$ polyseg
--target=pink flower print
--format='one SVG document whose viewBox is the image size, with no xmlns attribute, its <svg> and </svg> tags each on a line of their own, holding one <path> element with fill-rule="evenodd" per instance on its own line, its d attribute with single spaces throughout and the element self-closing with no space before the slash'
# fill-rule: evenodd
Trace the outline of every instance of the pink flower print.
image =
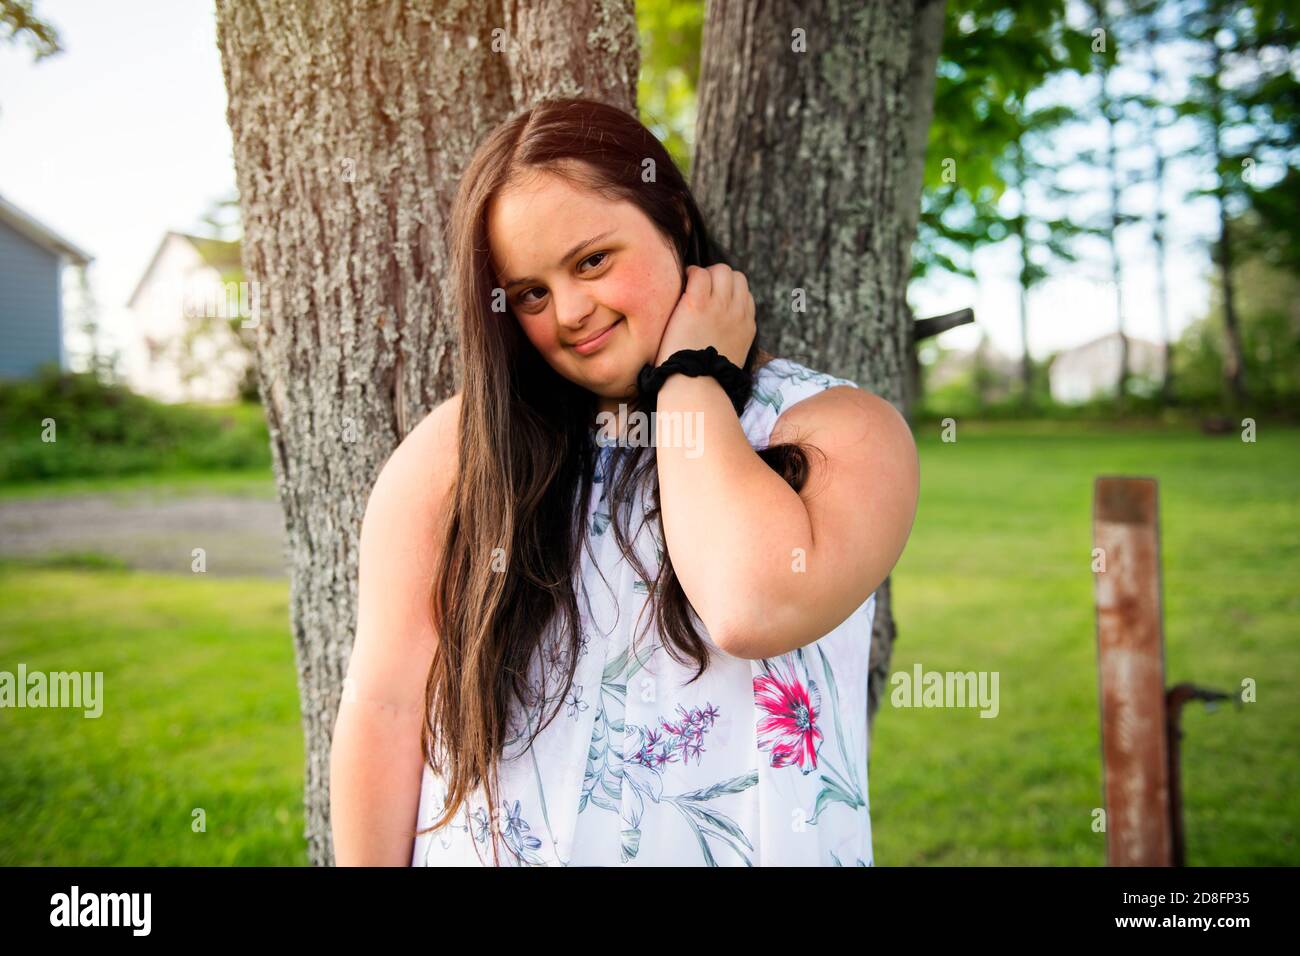
<svg viewBox="0 0 1300 956">
<path fill-rule="evenodd" d="M 753 683 L 755 702 L 761 713 L 757 724 L 758 742 L 761 749 L 771 751 L 771 767 L 798 766 L 805 775 L 817 767 L 817 750 L 824 735 L 816 724 L 821 708 L 820 693 L 815 682 L 807 678 L 805 671 L 802 681 L 788 654 L 771 663 L 765 662 L 767 673 L 755 677 Z"/>
<path fill-rule="evenodd" d="M 688 709 L 679 703 L 677 720 L 659 719 L 659 727 L 632 725 L 637 734 L 635 750 L 625 753 L 625 759 L 629 762 L 658 772 L 680 756 L 684 763 L 693 756 L 699 764 L 704 750 L 703 737 L 713 726 L 719 715 L 718 709 L 710 704 L 702 708 Z"/>
</svg>

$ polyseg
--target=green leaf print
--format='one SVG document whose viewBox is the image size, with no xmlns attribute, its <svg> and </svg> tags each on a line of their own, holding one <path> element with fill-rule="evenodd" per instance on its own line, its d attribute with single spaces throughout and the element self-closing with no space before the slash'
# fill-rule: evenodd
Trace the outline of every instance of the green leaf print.
<svg viewBox="0 0 1300 956">
<path fill-rule="evenodd" d="M 860 801 L 829 777 L 823 775 L 821 779 L 823 784 L 823 789 L 818 795 L 814 807 L 814 811 L 809 821 L 815 824 L 822 811 L 833 802 L 841 802 L 855 809 L 862 805 Z"/>
<path fill-rule="evenodd" d="M 759 404 L 766 404 L 779 414 L 782 408 L 783 400 L 781 393 L 777 390 L 770 390 L 760 385 L 756 384 L 752 390 L 752 399 Z"/>
<path fill-rule="evenodd" d="M 631 829 L 625 829 L 621 831 L 622 840 L 621 851 L 621 858 L 623 862 L 627 862 L 631 859 L 635 857 L 639 849 L 641 831 L 635 827 Z"/>
<path fill-rule="evenodd" d="M 863 781 L 859 762 L 850 757 L 847 747 L 849 736 L 845 731 L 840 720 L 841 710 L 834 673 L 823 647 L 818 643 L 816 647 L 819 655 L 832 704 L 832 711 L 834 718 L 837 744 L 847 772 L 853 776 L 851 789 L 857 806 L 865 805 L 862 797 Z"/>
</svg>

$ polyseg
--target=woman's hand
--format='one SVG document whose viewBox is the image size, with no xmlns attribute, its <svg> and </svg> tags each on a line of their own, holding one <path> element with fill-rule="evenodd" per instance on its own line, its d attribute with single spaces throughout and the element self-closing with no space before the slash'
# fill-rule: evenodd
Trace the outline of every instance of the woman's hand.
<svg viewBox="0 0 1300 956">
<path fill-rule="evenodd" d="M 655 363 L 660 364 L 677 351 L 684 349 L 702 349 L 711 345 L 734 364 L 743 368 L 744 361 L 756 334 L 755 305 L 745 275 L 723 264 L 708 267 L 688 266 L 686 287 L 666 325 Z"/>
</svg>

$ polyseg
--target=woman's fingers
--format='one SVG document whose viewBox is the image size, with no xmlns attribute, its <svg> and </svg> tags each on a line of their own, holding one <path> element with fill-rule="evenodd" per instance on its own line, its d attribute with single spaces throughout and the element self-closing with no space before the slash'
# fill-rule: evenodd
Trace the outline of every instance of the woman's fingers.
<svg viewBox="0 0 1300 956">
<path fill-rule="evenodd" d="M 695 301 L 701 304 L 705 303 L 712 294 L 713 284 L 713 278 L 711 270 L 696 266 L 690 266 L 691 271 L 687 283 L 687 292 L 693 295 Z"/>
<path fill-rule="evenodd" d="M 724 304 L 730 302 L 731 298 L 735 271 L 725 264 L 716 264 L 705 270 L 711 274 L 711 280 L 712 294 L 721 300 Z"/>
<path fill-rule="evenodd" d="M 752 320 L 756 311 L 755 303 L 749 289 L 747 278 L 743 273 L 736 272 L 736 292 L 744 306 L 744 314 L 747 322 Z"/>
<path fill-rule="evenodd" d="M 743 305 L 739 310 L 746 316 L 754 314 L 754 306 L 747 279 L 743 273 L 724 264 L 716 264 L 710 267 L 688 266 L 687 291 L 698 308 L 706 308 L 710 300 L 716 300 L 722 309 L 726 310 Z"/>
</svg>

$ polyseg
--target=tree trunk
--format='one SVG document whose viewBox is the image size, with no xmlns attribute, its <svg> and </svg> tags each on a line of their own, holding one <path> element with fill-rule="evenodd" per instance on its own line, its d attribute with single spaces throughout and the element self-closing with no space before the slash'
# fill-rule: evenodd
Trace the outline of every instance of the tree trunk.
<svg viewBox="0 0 1300 956">
<path fill-rule="evenodd" d="M 943 0 L 881 1 L 846 5 L 824 0 L 799 5 L 761 0 L 710 0 L 705 27 L 698 104 L 697 146 L 692 184 L 706 218 L 750 281 L 767 350 L 859 382 L 906 411 L 906 377 L 913 340 L 906 291 L 918 217 L 927 131 L 932 113 L 936 64 L 943 33 Z M 878 590 L 868 714 L 873 722 L 887 676 L 895 632 L 888 579 Z M 796 310 L 795 289 L 805 290 L 806 312 Z"/>
<path fill-rule="evenodd" d="M 1163 404 L 1171 404 L 1174 400 L 1174 378 L 1166 263 L 1166 215 L 1164 201 L 1166 160 L 1160 135 L 1165 127 L 1161 117 L 1161 107 L 1157 99 L 1157 105 L 1152 108 L 1149 131 L 1150 141 L 1154 153 L 1152 183 L 1155 196 L 1152 235 L 1156 259 L 1157 299 L 1161 336 L 1163 363 L 1160 394 Z M 1148 21 L 1144 37 L 1149 57 L 1147 75 L 1150 96 L 1155 100 L 1162 93 L 1162 76 L 1155 53 L 1160 45 L 1160 36 L 1154 12 Z"/>
<path fill-rule="evenodd" d="M 1212 115 L 1216 184 L 1215 190 L 1220 230 L 1215 251 L 1222 285 L 1225 349 L 1223 369 L 1229 407 L 1236 413 L 1247 398 L 1241 335 L 1236 309 L 1232 246 L 1227 205 L 1227 190 L 1224 171 L 1226 161 L 1224 141 L 1225 112 L 1222 80 L 1224 67 L 1222 52 L 1215 36 L 1210 37 L 1213 92 Z"/>
<path fill-rule="evenodd" d="M 341 0 L 217 0 L 216 11 L 244 230 L 243 267 L 258 301 L 256 342 L 259 388 L 270 430 L 275 475 L 286 521 L 291 623 L 298 669 L 306 754 L 306 841 L 312 865 L 332 863 L 328 786 L 328 750 L 356 621 L 357 541 L 368 490 L 394 447 L 431 407 L 455 391 L 459 374 L 446 251 L 441 240 L 459 176 L 478 141 L 492 126 L 539 98 L 573 92 L 634 109 L 639 60 L 632 0 L 454 3 L 393 0 L 364 5 Z"/>
<path fill-rule="evenodd" d="M 1122 187 L 1119 174 L 1116 131 L 1119 120 L 1109 86 L 1113 69 L 1105 60 L 1104 56 L 1095 57 L 1095 66 L 1099 73 L 1098 108 L 1106 127 L 1103 168 L 1106 177 L 1109 200 L 1107 241 L 1116 306 L 1117 335 L 1120 352 L 1115 382 L 1116 388 L 1115 399 L 1117 408 L 1122 410 L 1126 406 L 1129 376 L 1129 347 L 1125 329 L 1122 268 L 1118 246 L 1118 233 L 1122 225 L 1121 206 Z M 1113 22 L 1108 15 L 1106 0 L 1091 0 L 1092 27 L 1102 32 L 1104 42 L 1109 42 L 1114 35 Z"/>
<path fill-rule="evenodd" d="M 1029 244 L 1027 204 L 1027 182 L 1024 134 L 1014 145 L 1015 188 L 1019 206 L 1017 214 L 1011 221 L 1011 228 L 1016 236 L 1020 260 L 1018 288 L 1019 321 L 1022 351 L 1021 362 L 1021 401 L 1026 408 L 1033 403 L 1033 380 L 1032 361 L 1028 343 L 1028 294 L 1032 279 L 1032 260 Z"/>
</svg>

